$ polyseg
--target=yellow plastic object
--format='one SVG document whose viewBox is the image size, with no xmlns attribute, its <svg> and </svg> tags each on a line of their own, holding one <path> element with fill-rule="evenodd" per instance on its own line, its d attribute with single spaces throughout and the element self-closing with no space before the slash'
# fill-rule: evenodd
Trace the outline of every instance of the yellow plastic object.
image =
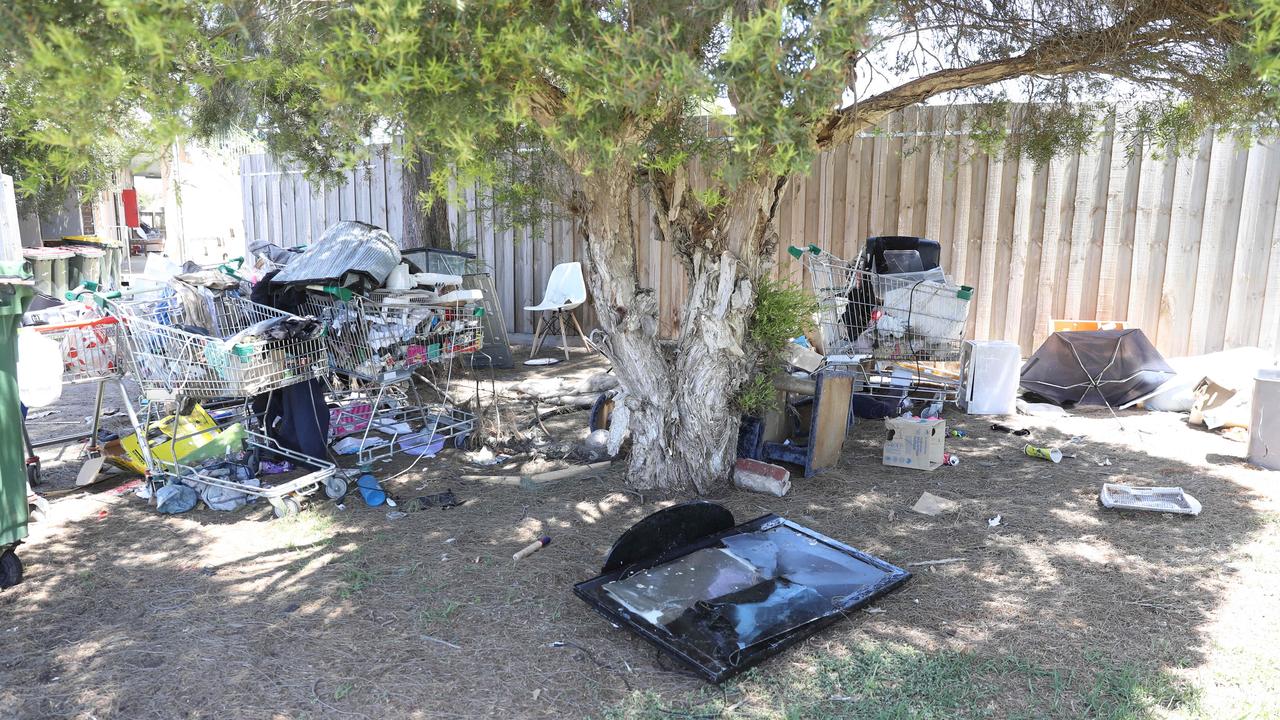
<svg viewBox="0 0 1280 720">
<path fill-rule="evenodd" d="M 193 464 L 212 457 L 239 450 L 243 445 L 246 430 L 239 424 L 232 425 L 225 430 L 219 431 L 214 421 L 202 407 L 196 404 L 189 415 L 180 416 L 176 422 L 172 415 L 150 424 L 147 432 L 148 444 L 153 461 L 162 465 L 172 465 L 178 462 Z M 123 465 L 139 473 L 145 472 L 146 464 L 135 433 L 120 438 L 120 444 L 125 454 L 120 460 Z"/>
</svg>

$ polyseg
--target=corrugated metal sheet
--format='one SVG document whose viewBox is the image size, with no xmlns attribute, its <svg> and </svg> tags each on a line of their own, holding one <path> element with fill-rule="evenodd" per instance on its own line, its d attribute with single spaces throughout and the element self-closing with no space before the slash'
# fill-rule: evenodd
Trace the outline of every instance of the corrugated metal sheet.
<svg viewBox="0 0 1280 720">
<path fill-rule="evenodd" d="M 395 241 L 386 231 L 363 222 L 345 221 L 331 226 L 316 242 L 295 258 L 275 276 L 274 281 L 280 283 L 325 282 L 338 280 L 348 273 L 355 272 L 363 274 L 380 286 L 384 283 L 388 275 L 401 261 L 401 255 Z"/>
</svg>

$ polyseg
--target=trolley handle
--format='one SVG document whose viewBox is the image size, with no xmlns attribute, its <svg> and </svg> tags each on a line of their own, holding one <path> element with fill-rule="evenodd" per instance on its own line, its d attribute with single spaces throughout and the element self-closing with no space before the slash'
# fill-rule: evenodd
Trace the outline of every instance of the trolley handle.
<svg viewBox="0 0 1280 720">
<path fill-rule="evenodd" d="M 813 255 L 820 255 L 822 252 L 821 248 L 814 244 L 810 244 L 808 247 L 803 249 L 795 246 L 789 246 L 788 253 L 794 258 L 798 260 L 802 258 L 806 250 Z"/>
<path fill-rule="evenodd" d="M 306 285 L 307 289 L 325 293 L 331 295 L 341 301 L 351 301 L 354 297 L 354 292 L 348 288 L 330 285 Z"/>
<path fill-rule="evenodd" d="M 68 300 L 76 301 L 81 299 L 81 296 L 87 293 L 93 296 L 95 304 L 101 306 L 105 306 L 106 300 L 122 298 L 122 292 L 118 290 L 103 293 L 99 292 L 101 285 L 94 281 L 85 280 L 76 289 L 66 292 L 64 297 Z"/>
<path fill-rule="evenodd" d="M 217 270 L 236 279 L 240 280 L 244 279 L 237 273 L 243 266 L 246 258 L 242 257 L 232 258 L 223 263 L 218 266 Z"/>
</svg>

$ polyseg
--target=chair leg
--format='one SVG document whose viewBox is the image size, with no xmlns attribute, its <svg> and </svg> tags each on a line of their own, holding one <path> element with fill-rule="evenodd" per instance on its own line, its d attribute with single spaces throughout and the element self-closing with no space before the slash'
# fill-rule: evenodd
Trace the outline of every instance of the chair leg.
<svg viewBox="0 0 1280 720">
<path fill-rule="evenodd" d="M 571 311 L 568 313 L 582 341 L 584 348 L 590 351 L 592 349 L 588 341 L 587 336 L 582 327 L 575 313 Z"/>
<path fill-rule="evenodd" d="M 531 359 L 536 357 L 541 345 L 544 335 L 544 331 L 546 324 L 544 316 L 540 314 L 536 323 L 534 336 L 530 356 Z"/>
<path fill-rule="evenodd" d="M 566 361 L 570 359 L 567 340 L 567 324 L 564 317 L 564 311 L 557 311 L 556 315 L 560 328 L 560 332 L 562 339 L 562 349 L 564 353 Z"/>
</svg>

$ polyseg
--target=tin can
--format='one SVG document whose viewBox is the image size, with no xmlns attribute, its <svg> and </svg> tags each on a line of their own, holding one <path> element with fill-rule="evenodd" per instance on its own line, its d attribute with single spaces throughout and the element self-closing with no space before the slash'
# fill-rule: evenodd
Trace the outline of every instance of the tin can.
<svg viewBox="0 0 1280 720">
<path fill-rule="evenodd" d="M 1044 447 L 1039 447 L 1028 444 L 1024 448 L 1024 453 L 1031 457 L 1045 459 L 1049 460 L 1055 463 L 1060 463 L 1063 456 L 1060 450 Z"/>
<path fill-rule="evenodd" d="M 960 460 L 957 456 L 951 453 L 943 453 L 943 464 L 950 466 L 955 466 L 959 464 Z"/>
</svg>

